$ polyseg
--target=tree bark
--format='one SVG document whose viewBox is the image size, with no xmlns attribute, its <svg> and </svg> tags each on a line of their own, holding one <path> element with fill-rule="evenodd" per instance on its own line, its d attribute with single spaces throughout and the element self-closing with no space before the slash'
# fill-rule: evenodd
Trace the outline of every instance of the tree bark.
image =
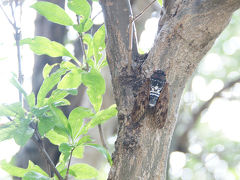
<svg viewBox="0 0 240 180">
<path fill-rule="evenodd" d="M 163 180 L 166 176 L 167 164 L 169 149 L 176 122 L 176 118 L 181 97 L 186 82 L 193 72 L 202 58 L 212 46 L 215 40 L 227 25 L 231 17 L 232 13 L 240 7 L 240 0 L 210 0 L 206 1 L 192 0 L 168 0 L 164 1 L 165 13 L 161 18 L 159 22 L 159 30 L 153 47 L 148 54 L 142 57 L 137 54 L 136 41 L 134 41 L 132 70 L 131 73 L 127 73 L 128 59 L 128 30 L 129 16 L 131 11 L 128 0 L 100 0 L 103 9 L 107 33 L 106 38 L 106 53 L 111 73 L 114 93 L 119 113 L 118 115 L 119 129 L 118 136 L 115 146 L 115 152 L 113 155 L 113 164 L 108 179 L 111 180 L 132 180 L 136 179 L 153 180 L 158 179 Z M 155 108 L 150 108 L 148 105 L 149 88 L 150 78 L 157 70 L 161 70 L 165 72 L 167 82 Z"/>
</svg>

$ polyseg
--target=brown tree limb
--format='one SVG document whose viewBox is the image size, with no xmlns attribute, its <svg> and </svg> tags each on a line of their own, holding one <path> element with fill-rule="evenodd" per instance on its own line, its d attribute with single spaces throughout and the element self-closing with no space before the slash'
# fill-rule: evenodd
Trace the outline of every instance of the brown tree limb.
<svg viewBox="0 0 240 180">
<path fill-rule="evenodd" d="M 160 22 L 161 26 L 153 47 L 150 52 L 141 69 L 132 68 L 134 73 L 130 75 L 126 73 L 128 61 L 128 26 L 130 10 L 127 0 L 118 1 L 116 0 L 101 0 L 107 32 L 106 47 L 106 52 L 109 65 L 112 76 L 113 88 L 119 113 L 118 115 L 119 127 L 118 137 L 115 146 L 115 152 L 113 156 L 113 164 L 108 179 L 125 180 L 145 179 L 152 180 L 158 179 L 164 180 L 166 176 L 167 163 L 169 150 L 173 132 L 175 127 L 178 108 L 183 89 L 187 80 L 195 69 L 202 58 L 212 46 L 216 39 L 229 22 L 233 12 L 240 7 L 240 0 L 212 0 L 204 1 L 194 0 L 178 1 L 168 0 L 166 6 L 166 13 Z M 149 109 L 147 105 L 148 101 L 149 85 L 149 79 L 155 70 L 163 70 L 166 74 L 167 83 L 166 100 L 160 98 L 161 105 L 159 109 Z M 155 121 L 160 117 L 160 122 L 167 121 L 163 127 L 159 127 Z M 159 117 L 155 117 L 162 109 L 168 109 L 167 114 L 159 114 Z"/>
</svg>

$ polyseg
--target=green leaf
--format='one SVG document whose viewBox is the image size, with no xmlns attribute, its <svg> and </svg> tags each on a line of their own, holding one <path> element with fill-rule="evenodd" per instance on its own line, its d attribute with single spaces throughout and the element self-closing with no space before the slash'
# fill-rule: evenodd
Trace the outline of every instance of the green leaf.
<svg viewBox="0 0 240 180">
<path fill-rule="evenodd" d="M 59 89 L 65 89 L 74 88 L 78 88 L 82 82 L 82 80 L 81 76 L 82 70 L 78 69 L 80 70 L 73 70 L 66 74 L 59 83 L 58 86 Z"/>
<path fill-rule="evenodd" d="M 63 143 L 67 143 L 68 142 L 68 138 L 60 134 L 53 130 L 49 131 L 46 135 L 46 137 L 50 140 L 52 144 L 59 145 Z"/>
<path fill-rule="evenodd" d="M 43 83 L 42 86 L 41 86 L 37 96 L 37 103 L 38 107 L 43 106 L 44 104 L 44 100 L 46 96 L 49 92 L 49 91 L 53 89 L 56 84 L 60 81 L 62 75 L 66 73 L 67 70 L 65 69 L 58 69 L 56 72 L 52 73 L 50 77 L 46 78 Z"/>
<path fill-rule="evenodd" d="M 91 72 L 86 73 L 82 73 L 82 80 L 84 85 L 88 87 L 87 92 L 89 99 L 95 110 L 97 112 L 100 110 L 102 102 L 102 96 L 105 92 L 105 81 L 101 74 L 97 71 L 93 69 L 92 68 Z"/>
<path fill-rule="evenodd" d="M 87 19 L 84 21 L 82 21 L 81 19 L 80 24 L 77 24 L 73 25 L 73 28 L 80 33 L 86 32 L 91 29 L 92 25 L 93 25 L 93 21 L 89 18 Z"/>
<path fill-rule="evenodd" d="M 57 64 L 53 64 L 53 65 L 46 64 L 43 69 L 43 74 L 42 72 L 44 80 L 45 78 L 49 77 L 49 75 L 51 71 Z"/>
<path fill-rule="evenodd" d="M 89 18 L 89 17 L 91 13 L 91 7 L 87 1 L 88 0 L 68 0 L 68 4 L 67 4 L 70 10 L 71 10 L 77 14 L 77 15 L 81 16 L 82 19 L 86 19 Z"/>
<path fill-rule="evenodd" d="M 29 161 L 27 170 L 32 171 L 34 171 L 41 174 L 45 176 L 48 176 L 48 174 L 44 171 L 37 165 L 36 165 L 31 161 Z"/>
<path fill-rule="evenodd" d="M 71 151 L 73 147 L 66 143 L 62 143 L 61 145 L 60 143 L 59 150 L 62 154 L 63 152 L 64 157 L 64 161 L 65 161 L 69 158 Z"/>
<path fill-rule="evenodd" d="M 17 130 L 15 130 L 13 135 L 14 137 L 15 142 L 19 145 L 21 146 L 25 145 L 27 141 L 31 138 L 34 132 L 34 129 L 33 129 L 29 127 L 29 123 L 21 122 L 20 126 L 15 129 Z"/>
<path fill-rule="evenodd" d="M 29 171 L 26 169 L 20 168 L 12 165 L 9 163 L 8 163 L 4 160 L 2 161 L 1 162 L 0 167 L 12 176 L 21 177 L 22 177 Z"/>
<path fill-rule="evenodd" d="M 68 26 L 69 26 L 73 25 L 73 21 L 71 19 L 63 9 L 57 5 L 52 3 L 48 2 L 39 1 L 31 6 L 33 8 L 40 14 L 42 15 L 47 19 L 52 22 L 63 25 Z"/>
<path fill-rule="evenodd" d="M 57 119 L 56 126 L 57 126 L 63 130 L 61 131 L 64 131 L 68 133 L 69 134 L 70 134 L 68 130 L 68 121 L 66 117 L 62 111 L 62 110 L 59 109 L 55 107 L 52 106 L 50 107 L 51 111 L 56 118 Z"/>
<path fill-rule="evenodd" d="M 87 164 L 79 163 L 80 164 L 75 164 L 71 166 L 70 167 L 71 170 L 74 171 L 75 175 L 76 173 L 76 178 L 81 179 L 90 179 L 94 178 L 98 176 L 98 171 L 93 167 Z"/>
<path fill-rule="evenodd" d="M 94 35 L 93 39 L 94 55 L 96 62 L 97 65 L 102 56 L 102 52 L 105 48 L 105 25 L 102 25 L 97 31 Z"/>
<path fill-rule="evenodd" d="M 11 138 L 13 137 L 13 134 L 15 130 L 15 127 L 12 122 L 11 123 L 7 123 L 0 125 L 0 142 Z"/>
<path fill-rule="evenodd" d="M 69 116 L 68 121 L 72 130 L 73 139 L 77 138 L 80 134 L 79 135 L 80 130 L 82 127 L 83 123 L 83 119 L 86 118 L 92 117 L 94 115 L 90 109 L 79 106 L 79 107 L 76 108 L 72 110 Z"/>
<path fill-rule="evenodd" d="M 108 63 L 106 59 L 106 56 L 102 61 L 98 68 L 101 70 L 102 68 L 108 65 Z"/>
<path fill-rule="evenodd" d="M 92 138 L 91 140 L 90 135 L 89 137 L 88 135 L 83 137 L 78 141 L 77 145 L 85 145 L 83 144 L 88 143 L 92 142 Z"/>
<path fill-rule="evenodd" d="M 112 162 L 113 164 L 112 159 L 110 153 L 103 147 L 97 144 L 89 143 L 85 145 L 95 148 L 103 154 L 106 158 L 111 166 L 112 166 Z"/>
<path fill-rule="evenodd" d="M 72 155 L 74 155 L 72 156 L 80 159 L 83 158 L 84 150 L 84 146 L 79 146 L 75 147 Z"/>
<path fill-rule="evenodd" d="M 42 136 L 49 131 L 54 128 L 55 124 L 56 124 L 56 120 L 55 117 L 40 117 L 39 120 L 40 120 L 38 124 L 38 129 L 41 136 Z"/>
<path fill-rule="evenodd" d="M 54 41 L 50 41 L 48 38 L 40 36 L 36 36 L 35 38 L 28 38 L 21 40 L 21 45 L 26 44 L 28 44 L 33 52 L 38 55 L 42 55 L 44 54 L 53 57 L 57 57 L 66 56 L 71 58 L 75 60 L 76 61 L 78 61 L 77 58 L 72 55 L 63 45 L 59 43 Z"/>
<path fill-rule="evenodd" d="M 89 34 L 84 34 L 83 39 L 83 43 L 87 45 L 88 46 L 87 53 L 87 58 L 91 58 L 93 55 L 93 39 L 91 35 Z"/>
<path fill-rule="evenodd" d="M 70 94 L 73 95 L 77 95 L 78 92 L 77 89 L 57 89 L 55 90 L 54 90 L 48 100 L 48 104 L 50 104 L 55 103 L 60 101 L 68 95 Z"/>
<path fill-rule="evenodd" d="M 163 1 L 162 0 L 158 0 L 158 2 L 162 7 L 163 5 Z"/>
<path fill-rule="evenodd" d="M 107 120 L 117 115 L 117 111 L 115 103 L 114 105 L 113 105 L 108 108 L 98 112 L 96 114 L 92 119 L 85 127 L 87 129 L 92 128 L 99 124 L 101 124 Z"/>
<path fill-rule="evenodd" d="M 52 179 L 39 173 L 34 171 L 31 171 L 27 173 L 23 176 L 23 180 L 50 180 Z"/>
<path fill-rule="evenodd" d="M 35 104 L 35 94 L 32 92 L 31 94 L 27 96 L 28 105 L 31 107 L 33 107 Z"/>
<path fill-rule="evenodd" d="M 14 106 L 17 104 L 12 104 L 10 105 L 0 105 L 0 116 L 12 117 L 17 115 L 18 114 L 17 110 L 18 112 L 18 106 L 15 111 L 15 108 L 14 110 L 11 108 L 9 107 Z M 19 104 L 18 102 L 17 105 Z"/>
<path fill-rule="evenodd" d="M 26 99 L 27 95 L 27 94 L 20 83 L 18 81 L 16 78 L 17 77 L 12 77 L 10 80 L 11 83 L 25 96 Z"/>
<path fill-rule="evenodd" d="M 77 66 L 71 62 L 69 61 L 62 61 L 60 65 L 60 68 L 66 69 L 65 68 L 69 70 L 77 69 L 76 68 Z"/>
</svg>

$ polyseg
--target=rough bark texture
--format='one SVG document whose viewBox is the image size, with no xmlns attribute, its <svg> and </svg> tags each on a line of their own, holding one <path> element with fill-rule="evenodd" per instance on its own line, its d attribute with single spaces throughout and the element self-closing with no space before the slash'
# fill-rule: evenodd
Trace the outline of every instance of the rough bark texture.
<svg viewBox="0 0 240 180">
<path fill-rule="evenodd" d="M 108 179 L 121 180 L 132 180 L 136 179 L 151 180 L 155 179 L 164 180 L 166 174 L 168 154 L 172 136 L 176 122 L 176 117 L 181 96 L 186 82 L 202 58 L 212 46 L 216 39 L 229 22 L 233 12 L 240 7 L 240 0 L 207 0 L 203 1 L 195 0 L 170 0 L 164 2 L 165 8 L 165 13 L 161 18 L 159 22 L 159 32 L 156 38 L 154 46 L 146 56 L 142 57 L 138 56 L 136 48 L 133 49 L 133 61 L 131 74 L 126 72 L 128 61 L 128 25 L 130 8 L 127 0 L 101 0 L 107 32 L 106 41 L 106 51 L 111 73 L 114 93 L 119 113 L 118 115 L 119 127 L 118 137 L 115 146 L 115 152 L 113 156 L 114 163 L 111 169 Z M 156 107 L 152 109 L 148 107 L 149 79 L 155 70 L 163 70 L 166 74 L 167 84 L 162 93 Z M 158 127 L 157 123 L 164 124 Z M 141 65 L 143 58 L 145 61 Z M 163 109 L 168 113 L 163 113 Z"/>
</svg>

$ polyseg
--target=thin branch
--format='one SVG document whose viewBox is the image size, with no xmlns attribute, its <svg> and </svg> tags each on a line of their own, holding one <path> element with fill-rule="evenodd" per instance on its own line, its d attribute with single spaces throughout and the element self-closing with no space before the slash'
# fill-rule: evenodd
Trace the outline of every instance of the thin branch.
<svg viewBox="0 0 240 180">
<path fill-rule="evenodd" d="M 45 149 L 44 145 L 43 144 L 42 139 L 37 129 L 37 124 L 35 127 L 34 136 L 33 134 L 32 139 L 36 144 L 38 146 L 41 153 L 48 163 L 53 170 L 56 175 L 57 176 L 59 180 L 64 180 L 63 178 L 58 171 L 55 166 L 53 162 Z"/>
<path fill-rule="evenodd" d="M 17 28 L 16 18 L 13 6 L 13 5 L 12 1 L 10 4 L 11 12 L 13 20 L 13 22 L 10 22 L 12 25 L 15 31 L 14 37 L 15 37 L 16 44 L 17 50 L 18 67 L 18 80 L 21 85 L 22 85 L 23 81 L 22 66 L 21 53 L 20 46 L 21 34 L 21 30 L 18 26 Z M 19 101 L 23 106 L 23 97 L 21 92 L 19 90 Z M 19 4 L 15 4 L 16 7 Z M 7 18 L 9 19 L 8 16 Z"/>
<path fill-rule="evenodd" d="M 129 37 L 128 55 L 128 71 L 129 75 L 131 71 L 132 57 L 132 50 L 133 34 L 133 25 L 134 21 L 136 21 L 140 16 L 141 18 L 142 13 L 143 15 L 144 13 L 156 0 L 154 0 L 146 6 L 139 14 L 134 17 L 131 14 L 129 17 L 129 25 L 128 29 Z"/>
<path fill-rule="evenodd" d="M 155 2 L 157 1 L 155 0 L 154 0 L 146 6 L 140 13 L 133 18 L 133 21 L 136 21 L 148 8 Z"/>
<path fill-rule="evenodd" d="M 129 30 L 128 28 L 129 35 L 129 39 L 128 54 L 128 72 L 130 75 L 131 70 L 132 58 L 132 50 L 133 34 L 133 17 L 131 14 L 129 17 Z"/>
<path fill-rule="evenodd" d="M 82 33 L 78 33 L 79 35 L 79 39 L 81 46 L 84 59 L 83 57 L 84 60 L 85 58 L 87 69 L 88 71 L 89 67 L 87 61 L 87 57 L 85 52 L 83 40 L 82 35 Z M 76 15 L 77 19 L 78 26 L 80 24 L 80 20 L 78 15 Z"/>
<path fill-rule="evenodd" d="M 70 156 L 67 168 L 66 176 L 65 180 L 68 180 L 69 171 L 72 157 L 72 154 L 74 150 L 74 148 L 73 148 L 70 153 Z"/>
<path fill-rule="evenodd" d="M 14 24 L 13 23 L 8 16 L 5 11 L 1 4 L 0 3 L 0 8 L 2 11 L 4 15 L 11 25 L 14 27 Z"/>
<path fill-rule="evenodd" d="M 102 10 L 98 12 L 92 19 L 92 21 L 94 21 L 96 17 L 102 13 Z"/>
<path fill-rule="evenodd" d="M 179 144 L 179 148 L 181 145 L 182 149 L 186 149 L 188 142 L 188 135 L 189 133 L 197 123 L 201 114 L 205 109 L 209 107 L 213 100 L 221 96 L 222 92 L 223 92 L 233 87 L 235 84 L 240 82 L 240 77 L 228 83 L 226 83 L 224 87 L 213 95 L 210 99 L 201 105 L 198 109 L 194 111 L 192 115 L 191 122 L 187 125 L 186 130 L 181 136 L 178 141 L 179 142 L 185 142 L 186 145 L 181 144 L 180 146 Z"/>
<path fill-rule="evenodd" d="M 222 92 L 231 88 L 235 85 L 235 84 L 240 82 L 240 77 L 236 79 L 232 81 L 231 81 L 226 84 L 225 85 L 222 89 L 217 92 L 207 101 L 203 104 L 202 104 L 200 108 L 198 108 L 198 110 L 193 113 L 193 118 L 195 122 L 203 111 L 205 109 L 209 107 L 209 106 L 215 98 L 220 97 Z"/>
<path fill-rule="evenodd" d="M 102 126 L 100 125 L 98 125 L 98 128 L 100 136 L 101 142 L 104 148 L 107 149 L 108 149 L 104 139 L 103 131 L 102 130 Z"/>
</svg>

